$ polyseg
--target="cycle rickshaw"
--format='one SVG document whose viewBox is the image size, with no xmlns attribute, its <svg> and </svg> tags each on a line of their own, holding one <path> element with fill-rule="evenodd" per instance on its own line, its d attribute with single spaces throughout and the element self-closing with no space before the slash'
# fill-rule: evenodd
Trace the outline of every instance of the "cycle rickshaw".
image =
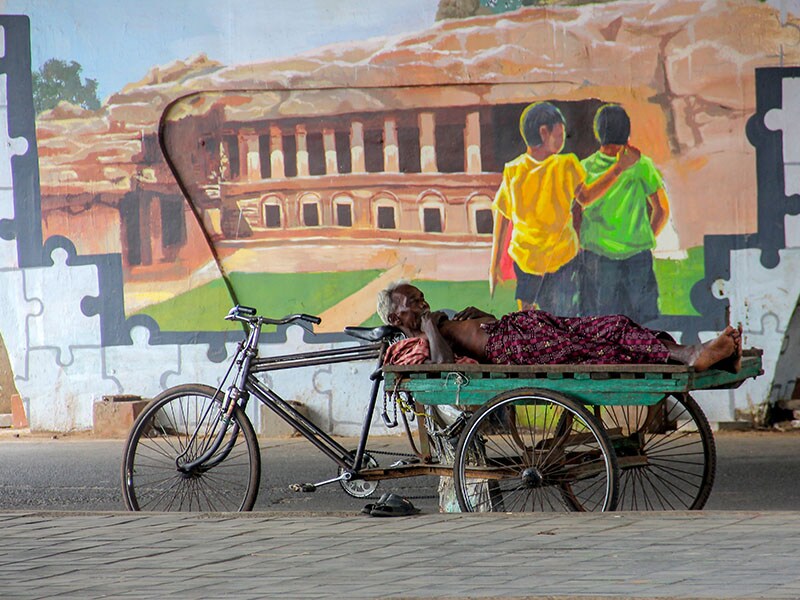
<svg viewBox="0 0 800 600">
<path fill-rule="evenodd" d="M 695 390 L 732 388 L 761 373 L 761 351 L 746 351 L 738 374 L 714 369 L 700 372 L 683 365 L 516 366 L 444 364 L 409 366 L 382 365 L 383 353 L 400 332 L 391 326 L 345 329 L 361 343 L 331 349 L 264 357 L 258 355 L 262 325 L 318 324 L 320 318 L 300 313 L 276 320 L 257 315 L 254 308 L 235 306 L 225 318 L 245 325 L 245 334 L 219 387 L 190 383 L 165 390 L 150 402 L 133 426 L 125 447 L 122 468 L 123 499 L 128 510 L 250 511 L 256 501 L 262 472 L 258 437 L 245 411 L 254 398 L 291 426 L 335 463 L 336 474 L 327 480 L 293 486 L 296 491 L 309 492 L 323 485 L 339 483 L 348 494 L 362 499 L 373 494 L 379 481 L 424 475 L 451 478 L 460 510 L 497 512 L 701 509 L 713 486 L 716 458 L 713 436 L 707 420 L 690 393 Z M 297 410 L 259 375 L 276 370 L 366 360 L 376 361 L 358 447 L 348 449 Z M 367 445 L 379 398 L 383 398 L 383 420 L 403 423 L 416 459 L 382 466 Z M 455 418 L 443 419 L 441 406 L 456 406 Z M 416 440 L 409 420 L 418 423 Z"/>
</svg>

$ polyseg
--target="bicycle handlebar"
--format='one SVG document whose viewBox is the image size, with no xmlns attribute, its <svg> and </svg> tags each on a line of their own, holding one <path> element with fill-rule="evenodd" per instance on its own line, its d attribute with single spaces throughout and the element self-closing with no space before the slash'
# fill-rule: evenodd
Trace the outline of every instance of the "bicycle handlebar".
<svg viewBox="0 0 800 600">
<path fill-rule="evenodd" d="M 230 310 L 224 320 L 232 320 L 244 322 L 277 325 L 283 325 L 292 323 L 296 321 L 304 321 L 315 324 L 321 324 L 321 317 L 303 313 L 299 313 L 286 316 L 280 319 L 273 319 L 257 315 L 257 310 L 252 307 L 237 305 Z"/>
<path fill-rule="evenodd" d="M 302 320 L 310 322 L 314 324 L 320 324 L 322 320 L 319 316 L 310 315 L 303 313 L 295 316 Z"/>
</svg>

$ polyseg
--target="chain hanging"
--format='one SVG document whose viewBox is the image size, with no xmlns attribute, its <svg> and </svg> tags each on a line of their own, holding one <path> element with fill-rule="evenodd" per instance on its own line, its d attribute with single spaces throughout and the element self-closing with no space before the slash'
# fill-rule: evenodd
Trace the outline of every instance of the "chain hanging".
<svg viewBox="0 0 800 600">
<path fill-rule="evenodd" d="M 381 415 L 383 421 L 387 428 L 392 428 L 398 426 L 398 408 L 408 416 L 408 420 L 412 422 L 418 417 L 423 418 L 426 416 L 426 412 L 419 412 L 415 410 L 409 393 L 404 391 L 399 390 L 400 380 L 399 378 L 395 381 L 394 388 L 390 391 L 385 391 L 383 397 L 383 403 Z M 389 406 L 390 401 L 392 414 L 389 415 Z"/>
</svg>

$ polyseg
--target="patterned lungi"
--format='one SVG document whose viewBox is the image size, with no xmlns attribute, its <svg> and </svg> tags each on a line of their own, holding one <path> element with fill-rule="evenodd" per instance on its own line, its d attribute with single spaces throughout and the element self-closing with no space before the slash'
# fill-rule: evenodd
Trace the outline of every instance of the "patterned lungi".
<svg viewBox="0 0 800 600">
<path fill-rule="evenodd" d="M 506 315 L 496 322 L 481 325 L 489 335 L 486 350 L 487 357 L 492 363 L 524 365 L 535 364 L 587 364 L 666 363 L 669 357 L 668 349 L 658 336 L 662 333 L 642 327 L 624 315 L 610 315 L 591 317 L 557 317 L 544 311 L 530 310 Z"/>
</svg>

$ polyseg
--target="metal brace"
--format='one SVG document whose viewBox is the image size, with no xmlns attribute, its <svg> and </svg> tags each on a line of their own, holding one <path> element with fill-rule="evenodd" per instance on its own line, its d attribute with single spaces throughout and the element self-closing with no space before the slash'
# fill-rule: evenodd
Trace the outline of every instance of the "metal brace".
<svg viewBox="0 0 800 600">
<path fill-rule="evenodd" d="M 383 405 L 381 415 L 382 420 L 387 428 L 393 428 L 398 425 L 397 416 L 397 406 L 396 399 L 398 396 L 398 389 L 400 382 L 399 377 L 395 382 L 394 389 L 390 392 L 384 392 L 383 399 Z M 393 405 L 393 416 L 389 418 L 387 407 L 390 397 Z"/>
<path fill-rule="evenodd" d="M 452 382 L 456 387 L 455 405 L 460 405 L 460 391 L 462 387 L 469 385 L 470 380 L 469 377 L 462 373 L 458 372 L 450 372 L 446 374 L 445 383 L 445 387 Z"/>
</svg>

